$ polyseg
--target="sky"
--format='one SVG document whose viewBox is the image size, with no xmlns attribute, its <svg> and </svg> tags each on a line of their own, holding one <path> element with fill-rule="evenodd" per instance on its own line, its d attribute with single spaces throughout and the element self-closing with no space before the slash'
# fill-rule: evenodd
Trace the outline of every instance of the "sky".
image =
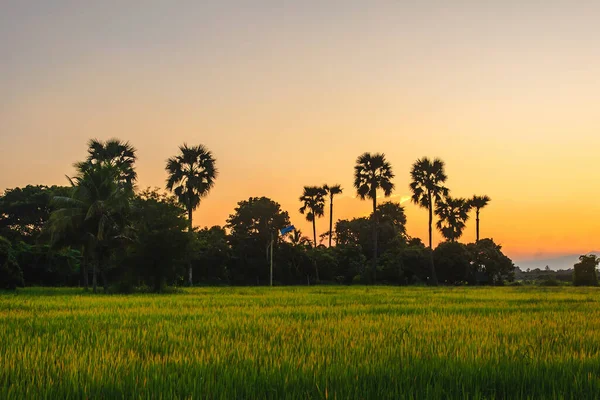
<svg viewBox="0 0 600 400">
<path fill-rule="evenodd" d="M 404 1 L 398 0 L 260 1 L 134 1 L 0 0 L 0 190 L 30 184 L 66 184 L 65 174 L 73 175 L 72 163 L 84 159 L 89 138 L 129 140 L 138 150 L 138 187 L 165 187 L 165 160 L 176 154 L 180 143 L 204 144 L 214 153 L 220 173 L 215 187 L 193 216 L 198 226 L 223 224 L 239 200 L 265 195 L 280 203 L 306 235 L 312 229 L 298 212 L 303 185 L 341 184 L 345 191 L 335 202 L 334 219 L 369 215 L 371 203 L 357 199 L 352 187 L 354 161 L 362 152 L 384 152 L 396 173 L 393 201 L 402 201 L 408 217 L 408 234 L 427 240 L 427 212 L 409 202 L 409 166 L 419 157 L 440 157 L 445 161 L 451 195 L 462 197 L 487 194 L 493 201 L 481 212 L 481 234 L 501 244 L 508 255 L 516 259 L 542 259 L 561 254 L 582 253 L 600 249 L 600 23 L 600 1 Z M 476 234 L 473 216 L 461 241 L 471 242 Z M 328 230 L 328 217 L 318 220 L 318 234 Z"/>
</svg>

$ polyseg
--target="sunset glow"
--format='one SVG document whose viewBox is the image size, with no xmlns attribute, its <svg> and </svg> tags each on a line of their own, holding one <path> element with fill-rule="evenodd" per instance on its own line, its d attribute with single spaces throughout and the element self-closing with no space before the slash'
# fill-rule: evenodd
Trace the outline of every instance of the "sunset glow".
<svg viewBox="0 0 600 400">
<path fill-rule="evenodd" d="M 499 2 L 461 1 L 450 7 L 447 2 L 429 2 L 428 6 L 399 1 L 257 2 L 253 4 L 227 1 L 216 3 L 151 1 L 143 2 L 30 2 L 9 1 L 0 5 L 0 170 L 0 190 L 30 184 L 66 184 L 65 174 L 73 174 L 73 162 L 83 159 L 89 138 L 129 140 L 138 150 L 138 187 L 165 187 L 165 163 L 183 142 L 206 145 L 216 156 L 219 174 L 215 187 L 193 216 L 198 226 L 223 225 L 238 202 L 252 196 L 269 196 L 290 213 L 292 223 L 307 234 L 312 228 L 298 211 L 303 185 L 341 184 L 345 192 L 336 198 L 335 219 L 369 215 L 372 204 L 358 199 L 352 186 L 354 159 L 363 152 L 384 152 L 396 175 L 393 200 L 406 206 L 408 234 L 426 240 L 428 213 L 410 202 L 409 173 L 411 164 L 422 156 L 444 159 L 452 196 L 490 195 L 492 202 L 481 213 L 481 234 L 501 244 L 508 255 L 516 260 L 568 253 L 583 253 L 599 249 L 600 213 L 600 110 L 600 3 L 545 2 Z M 473 214 L 461 242 L 473 241 L 476 233 Z M 328 216 L 318 220 L 318 235 L 328 229 Z M 434 232 L 434 244 L 440 240 L 440 233 Z"/>
</svg>

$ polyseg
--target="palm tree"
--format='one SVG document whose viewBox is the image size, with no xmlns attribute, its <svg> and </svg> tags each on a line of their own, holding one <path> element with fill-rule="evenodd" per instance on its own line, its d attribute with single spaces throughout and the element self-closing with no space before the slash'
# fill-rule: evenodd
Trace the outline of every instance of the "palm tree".
<svg viewBox="0 0 600 400">
<path fill-rule="evenodd" d="M 333 203 L 334 197 L 335 195 L 343 193 L 343 190 L 339 184 L 337 184 L 332 186 L 324 185 L 324 188 L 329 195 L 330 197 L 330 210 L 329 233 L 329 247 L 331 247 L 332 243 L 333 218 Z"/>
<path fill-rule="evenodd" d="M 486 207 L 491 200 L 491 199 L 488 195 L 480 196 L 474 195 L 470 201 L 471 207 L 476 209 L 476 242 L 479 242 L 480 234 L 480 220 L 479 215 L 482 208 Z"/>
<path fill-rule="evenodd" d="M 437 158 L 432 161 L 429 158 L 425 157 L 414 162 L 411 171 L 411 179 L 410 188 L 413 194 L 411 198 L 412 202 L 423 208 L 427 208 L 429 213 L 429 248 L 432 249 L 432 236 L 433 214 L 435 203 L 440 201 L 449 194 L 449 190 L 443 185 L 447 179 L 444 169 L 445 164 L 442 160 Z M 435 272 L 435 268 L 432 261 L 431 268 L 432 284 L 437 285 L 437 277 Z"/>
<path fill-rule="evenodd" d="M 394 177 L 391 165 L 386 159 L 384 154 L 380 153 L 364 153 L 357 158 L 355 167 L 354 180 L 354 186 L 360 199 L 368 198 L 372 200 L 373 208 L 373 212 L 372 217 L 374 222 L 372 235 L 373 239 L 372 280 L 374 284 L 376 277 L 377 255 L 378 227 L 379 220 L 377 210 L 377 190 L 381 188 L 385 197 L 389 197 L 394 189 L 394 185 L 391 181 Z"/>
<path fill-rule="evenodd" d="M 302 234 L 301 230 L 297 229 L 295 229 L 290 236 L 290 243 L 295 246 L 306 246 L 310 245 L 310 239 Z"/>
<path fill-rule="evenodd" d="M 85 161 L 76 163 L 75 166 L 79 171 L 89 166 L 100 165 L 109 165 L 119 169 L 117 180 L 120 183 L 132 188 L 137 178 L 137 174 L 134 167 L 135 162 L 137 158 L 136 153 L 136 149 L 128 142 L 124 142 L 117 139 L 110 139 L 105 142 L 95 139 L 91 139 L 88 143 L 88 156 Z"/>
<path fill-rule="evenodd" d="M 299 211 L 302 214 L 306 214 L 306 220 L 313 223 L 314 247 L 317 248 L 316 218 L 324 216 L 325 197 L 327 192 L 323 187 L 313 186 L 305 186 L 303 194 L 299 199 L 303 204 Z"/>
<path fill-rule="evenodd" d="M 204 145 L 190 146 L 184 143 L 180 148 L 180 154 L 174 157 L 168 159 L 166 169 L 169 175 L 167 181 L 166 188 L 174 193 L 179 201 L 186 209 L 188 213 L 189 231 L 193 232 L 193 224 L 192 213 L 199 206 L 201 198 L 205 197 L 214 186 L 218 171 L 215 166 L 216 161 L 211 152 Z M 192 285 L 192 268 L 190 263 L 189 270 L 189 284 Z"/>
<path fill-rule="evenodd" d="M 446 199 L 437 203 L 435 212 L 439 219 L 436 224 L 436 226 L 447 240 L 453 242 L 461 237 L 467 221 L 469 217 L 469 212 L 471 208 L 471 201 L 463 198 L 456 198 L 446 197 Z"/>
<path fill-rule="evenodd" d="M 74 178 L 68 178 L 73 189 L 71 197 L 54 197 L 53 202 L 56 208 L 51 215 L 49 223 L 53 243 L 57 242 L 66 236 L 77 237 L 84 250 L 83 254 L 86 260 L 83 268 L 87 268 L 87 260 L 91 261 L 93 265 L 93 292 L 97 291 L 97 273 L 99 268 L 103 278 L 104 292 L 108 289 L 105 272 L 106 266 L 104 265 L 113 244 L 127 238 L 126 216 L 133 191 L 119 183 L 120 169 L 106 164 L 100 164 L 91 166 L 88 164 L 82 168 Z M 87 270 L 83 273 L 87 277 Z"/>
</svg>

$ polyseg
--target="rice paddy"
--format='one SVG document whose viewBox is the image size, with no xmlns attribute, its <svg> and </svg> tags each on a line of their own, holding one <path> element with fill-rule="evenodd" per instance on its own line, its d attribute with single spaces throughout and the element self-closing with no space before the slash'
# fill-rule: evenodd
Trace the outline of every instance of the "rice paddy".
<svg viewBox="0 0 600 400">
<path fill-rule="evenodd" d="M 394 287 L 296 287 L 292 288 L 195 288 L 168 295 L 90 295 L 79 289 L 23 289 L 14 294 L 0 293 L 0 399 L 126 398 L 270 399 L 345 399 L 546 398 L 591 399 L 600 397 L 600 289 L 563 287 L 448 288 Z"/>
</svg>

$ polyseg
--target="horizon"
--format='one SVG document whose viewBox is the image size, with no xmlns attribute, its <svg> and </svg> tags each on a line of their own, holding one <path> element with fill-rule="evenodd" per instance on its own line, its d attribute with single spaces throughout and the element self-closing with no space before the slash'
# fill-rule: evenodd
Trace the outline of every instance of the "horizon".
<svg viewBox="0 0 600 400">
<path fill-rule="evenodd" d="M 0 190 L 37 184 L 66 185 L 65 175 L 73 175 L 72 164 L 85 158 L 89 138 L 127 140 L 138 149 L 138 188 L 166 186 L 165 160 L 177 153 L 179 144 L 204 144 L 214 153 L 220 173 L 214 188 L 194 214 L 196 226 L 223 225 L 239 201 L 262 195 L 279 202 L 294 224 L 310 237 L 311 226 L 298 211 L 303 185 L 341 184 L 345 192 L 335 199 L 334 220 L 369 215 L 371 203 L 357 199 L 352 185 L 354 160 L 363 152 L 384 152 L 393 167 L 396 189 L 390 199 L 406 207 L 408 235 L 427 241 L 427 212 L 409 201 L 409 169 L 417 157 L 439 157 L 445 161 L 452 196 L 490 195 L 492 201 L 481 213 L 481 235 L 493 238 L 515 262 L 589 253 L 600 247 L 594 234 L 600 230 L 600 186 L 600 170 L 589 150 L 600 146 L 600 115 L 594 107 L 600 99 L 600 40 L 595 16 L 600 15 L 600 5 L 554 1 L 544 7 L 532 3 L 488 5 L 469 0 L 451 7 L 378 2 L 376 7 L 358 1 L 292 4 L 264 1 L 244 9 L 234 3 L 170 5 L 156 0 L 144 7 L 114 2 L 87 5 L 65 0 L 40 4 L 13 2 L 0 6 L 0 51 L 6 61 L 0 67 L 0 87 L 5 95 L 0 100 L 0 169 Z M 462 242 L 474 242 L 475 220 L 472 212 Z M 318 219 L 317 235 L 328 230 L 328 216 Z M 434 230 L 434 245 L 442 236 Z"/>
</svg>

